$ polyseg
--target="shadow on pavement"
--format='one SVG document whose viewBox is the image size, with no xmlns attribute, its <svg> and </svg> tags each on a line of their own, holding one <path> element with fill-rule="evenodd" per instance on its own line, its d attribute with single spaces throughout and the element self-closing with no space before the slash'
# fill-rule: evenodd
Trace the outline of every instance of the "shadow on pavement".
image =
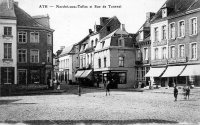
<svg viewBox="0 0 200 125">
<path fill-rule="evenodd" d="M 153 124 L 176 124 L 179 122 L 173 121 L 162 120 L 154 119 L 137 119 L 133 120 L 36 120 L 24 121 L 20 123 L 23 125 L 23 124 L 26 125 L 64 125 L 68 124 L 73 125 L 94 125 L 98 124 L 109 125 L 116 124 L 114 125 L 131 124 L 150 124 L 148 123 Z M 16 124 L 20 122 L 11 121 L 7 121 L 3 123 L 7 123 L 9 125 Z M 0 123 L 1 125 L 1 121 Z"/>
<path fill-rule="evenodd" d="M 13 100 L 0 100 L 0 105 L 5 105 L 10 104 L 17 101 L 21 100 L 22 99 L 17 99 Z"/>
</svg>

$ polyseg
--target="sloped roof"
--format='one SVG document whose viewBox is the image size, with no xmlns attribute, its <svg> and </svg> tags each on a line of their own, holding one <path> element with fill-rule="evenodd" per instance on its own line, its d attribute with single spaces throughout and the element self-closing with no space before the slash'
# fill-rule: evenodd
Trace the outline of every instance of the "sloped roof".
<svg viewBox="0 0 200 125">
<path fill-rule="evenodd" d="M 63 49 L 62 53 L 59 55 L 61 56 L 71 53 L 74 45 L 70 45 L 72 46 L 69 46 Z"/>
<path fill-rule="evenodd" d="M 9 3 L 8 4 L 7 0 L 0 0 L 0 18 L 16 18 L 16 17 L 13 6 L 11 3 L 11 0 L 10 2 L 10 6 Z"/>
<path fill-rule="evenodd" d="M 187 11 L 192 10 L 199 8 L 200 8 L 200 0 L 177 0 L 176 2 L 173 0 L 167 0 L 164 4 L 158 11 L 152 20 L 153 21 L 154 21 L 158 20 L 162 18 L 162 11 L 161 11 L 163 7 L 171 8 L 171 10 L 168 14 L 168 18 L 170 16 L 178 15 L 177 14 L 183 13 Z"/>
<path fill-rule="evenodd" d="M 19 6 L 14 4 L 14 8 L 17 19 L 17 26 L 32 27 L 45 29 L 49 30 L 53 30 L 49 28 L 44 26 L 36 21 L 36 20 L 23 10 L 22 9 L 18 7 Z"/>
<path fill-rule="evenodd" d="M 119 19 L 115 16 L 111 17 L 107 23 L 103 26 L 99 32 L 105 28 L 112 20 L 117 20 Z"/>
<path fill-rule="evenodd" d="M 117 29 L 103 38 L 99 41 L 103 41 L 111 37 L 115 34 L 120 35 L 120 34 L 125 35 L 129 35 L 129 33 L 123 30 L 120 29 L 122 28 L 119 28 Z"/>
</svg>

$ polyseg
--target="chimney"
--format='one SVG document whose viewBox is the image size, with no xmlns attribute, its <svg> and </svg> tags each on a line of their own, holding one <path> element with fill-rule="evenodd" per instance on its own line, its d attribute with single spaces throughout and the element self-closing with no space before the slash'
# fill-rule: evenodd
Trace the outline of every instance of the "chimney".
<svg viewBox="0 0 200 125">
<path fill-rule="evenodd" d="M 92 34 L 93 33 L 92 29 L 89 29 L 89 34 Z"/>
<path fill-rule="evenodd" d="M 125 24 L 121 24 L 121 29 L 122 31 L 126 31 L 125 28 Z"/>
</svg>

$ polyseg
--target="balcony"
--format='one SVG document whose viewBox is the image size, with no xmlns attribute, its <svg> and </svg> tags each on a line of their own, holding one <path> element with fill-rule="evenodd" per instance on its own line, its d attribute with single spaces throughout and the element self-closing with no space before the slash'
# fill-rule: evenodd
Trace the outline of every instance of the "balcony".
<svg viewBox="0 0 200 125">
<path fill-rule="evenodd" d="M 180 57 L 182 58 L 178 58 L 177 61 L 177 62 L 182 63 L 188 62 L 187 61 L 187 57 Z"/>
<path fill-rule="evenodd" d="M 153 47 L 160 46 L 167 45 L 167 40 L 162 40 L 159 42 L 160 41 L 153 42 Z"/>
</svg>

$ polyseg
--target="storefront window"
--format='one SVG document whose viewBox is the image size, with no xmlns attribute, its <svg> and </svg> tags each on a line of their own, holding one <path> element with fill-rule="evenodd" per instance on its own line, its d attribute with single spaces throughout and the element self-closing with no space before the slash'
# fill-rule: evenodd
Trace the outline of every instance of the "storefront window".
<svg viewBox="0 0 200 125">
<path fill-rule="evenodd" d="M 126 84 L 126 73 L 120 73 L 118 74 L 119 76 L 119 84 Z"/>
</svg>

